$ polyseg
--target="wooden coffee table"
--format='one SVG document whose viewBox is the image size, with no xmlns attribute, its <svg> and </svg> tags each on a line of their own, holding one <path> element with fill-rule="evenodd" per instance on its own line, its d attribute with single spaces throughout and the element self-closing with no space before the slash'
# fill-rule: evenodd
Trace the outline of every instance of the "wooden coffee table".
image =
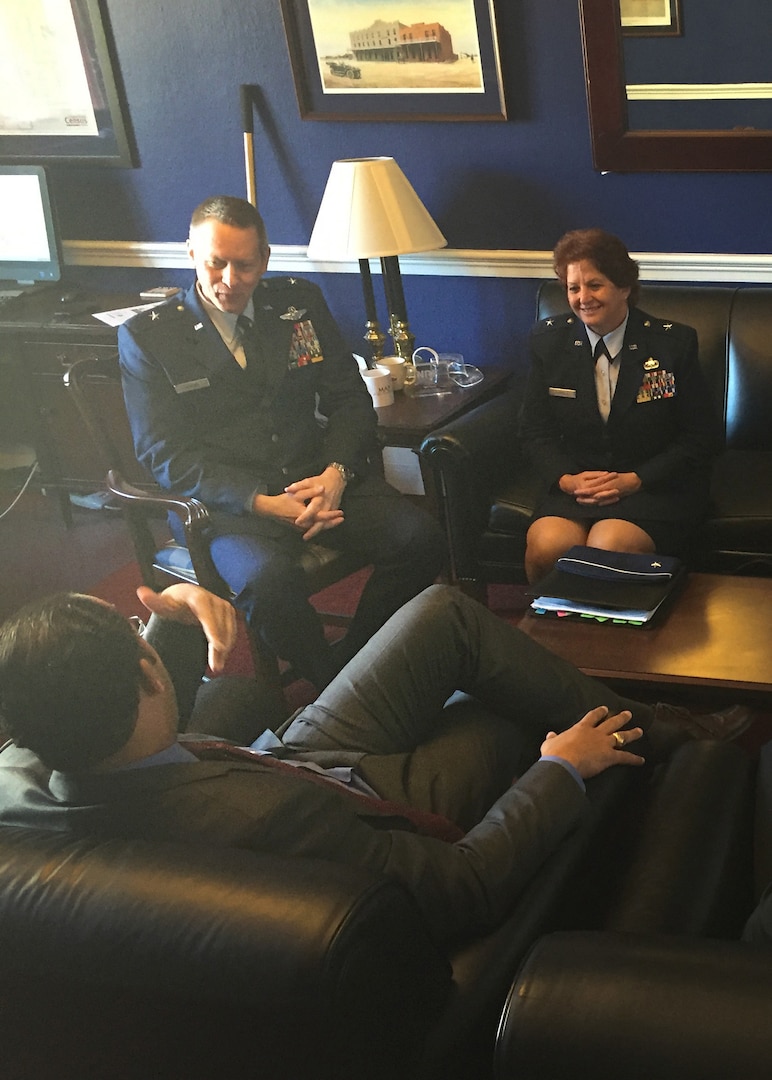
<svg viewBox="0 0 772 1080">
<path fill-rule="evenodd" d="M 772 579 L 699 574 L 691 574 L 661 623 L 649 629 L 534 616 L 526 609 L 519 622 L 520 628 L 555 653 L 571 661 L 582 670 L 632 694 L 636 691 L 650 697 L 662 689 L 672 701 L 674 689 L 688 690 L 690 699 L 700 698 L 711 702 L 749 700 L 770 707 L 772 688 Z"/>
</svg>

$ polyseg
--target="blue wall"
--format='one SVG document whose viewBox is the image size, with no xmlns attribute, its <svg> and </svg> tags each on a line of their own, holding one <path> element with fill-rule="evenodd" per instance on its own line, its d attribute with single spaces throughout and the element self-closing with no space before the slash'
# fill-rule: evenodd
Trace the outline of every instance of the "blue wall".
<svg viewBox="0 0 772 1080">
<path fill-rule="evenodd" d="M 508 123 L 379 123 L 302 121 L 299 117 L 278 0 L 107 0 L 106 4 L 139 156 L 139 169 L 57 166 L 50 170 L 65 238 L 183 241 L 191 208 L 209 193 L 245 194 L 239 84 L 258 84 L 262 96 L 254 130 L 259 203 L 274 244 L 306 244 L 333 159 L 383 154 L 396 157 L 453 248 L 549 249 L 565 229 L 597 224 L 621 235 L 632 251 L 764 253 L 770 251 L 770 176 L 762 174 L 645 174 L 600 176 L 592 168 L 577 5 L 539 0 L 499 0 L 498 31 L 510 116 Z M 521 362 L 523 341 L 533 314 L 535 282 L 518 280 L 406 277 L 405 288 L 412 326 L 419 342 L 464 352 L 472 363 Z M 361 332 L 361 297 L 354 275 L 331 274 L 319 278 L 354 347 Z M 110 271 L 80 271 L 107 286 L 119 278 Z M 140 280 L 179 280 L 180 273 L 145 273 Z"/>
</svg>

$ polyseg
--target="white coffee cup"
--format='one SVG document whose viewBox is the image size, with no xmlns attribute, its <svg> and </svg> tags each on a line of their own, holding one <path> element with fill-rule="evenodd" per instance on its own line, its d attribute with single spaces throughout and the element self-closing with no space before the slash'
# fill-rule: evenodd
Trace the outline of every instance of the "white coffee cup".
<svg viewBox="0 0 772 1080">
<path fill-rule="evenodd" d="M 381 407 L 390 405 L 394 403 L 394 394 L 390 369 L 383 366 L 376 365 L 376 367 L 359 372 L 370 394 L 375 407 Z"/>
<path fill-rule="evenodd" d="M 399 356 L 389 356 L 378 359 L 378 366 L 384 367 L 388 369 L 391 375 L 392 387 L 393 391 L 398 391 L 402 390 L 405 384 L 406 372 L 406 363 L 405 359 Z"/>
</svg>

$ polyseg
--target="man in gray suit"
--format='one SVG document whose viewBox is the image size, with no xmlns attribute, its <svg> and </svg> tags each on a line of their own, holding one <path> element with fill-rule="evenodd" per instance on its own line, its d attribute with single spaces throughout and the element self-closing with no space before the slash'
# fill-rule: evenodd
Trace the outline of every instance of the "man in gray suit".
<svg viewBox="0 0 772 1080">
<path fill-rule="evenodd" d="M 640 766 L 644 759 L 637 752 L 659 723 L 652 708 L 623 700 L 453 588 L 434 585 L 398 611 L 320 695 L 275 732 L 265 731 L 253 743 L 257 753 L 191 742 L 177 735 L 181 712 L 162 652 L 173 672 L 199 678 L 205 658 L 203 627 L 213 670 L 219 671 L 236 635 L 231 606 L 195 586 L 176 584 L 160 595 L 143 586 L 137 593 L 153 615 L 142 638 L 109 604 L 76 594 L 64 594 L 30 605 L 0 627 L 0 714 L 10 740 L 0 754 L 0 822 L 98 835 L 192 842 L 322 858 L 360 865 L 397 878 L 412 893 L 439 937 L 496 925 L 541 864 L 584 819 L 594 777 L 615 765 Z M 231 678 L 208 682 L 204 706 L 221 717 L 208 727 L 219 732 L 233 707 Z M 736 717 L 710 718 L 729 737 Z M 457 689 L 476 699 L 447 702 Z M 262 727 L 252 707 L 252 735 Z"/>
</svg>

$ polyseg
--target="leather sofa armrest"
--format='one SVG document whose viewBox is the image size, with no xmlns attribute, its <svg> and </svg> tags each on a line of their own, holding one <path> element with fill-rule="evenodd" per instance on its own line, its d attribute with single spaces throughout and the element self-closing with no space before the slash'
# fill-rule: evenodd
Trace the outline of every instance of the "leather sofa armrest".
<svg viewBox="0 0 772 1080">
<path fill-rule="evenodd" d="M 560 932 L 543 937 L 530 952 L 513 983 L 499 1028 L 495 1056 L 496 1080 L 532 1077 L 548 1080 L 585 1076 L 600 1080 L 722 1080 L 736 1076 L 748 1080 L 767 1080 L 772 1059 L 772 950 L 762 952 L 744 943 L 593 932 Z"/>
<path fill-rule="evenodd" d="M 450 551 L 451 571 L 454 580 L 474 577 L 477 542 L 487 523 L 493 490 L 502 480 L 526 467 L 517 438 L 517 398 L 515 390 L 509 392 L 481 405 L 428 435 L 421 444 L 419 452 L 432 471 L 439 509 L 446 531 Z"/>
<path fill-rule="evenodd" d="M 696 740 L 685 743 L 668 761 L 657 768 L 645 812 L 629 822 L 627 849 L 633 852 L 617 899 L 611 905 L 603 925 L 609 930 L 636 933 L 665 933 L 738 938 L 753 903 L 753 804 L 755 762 L 743 748 L 733 743 Z"/>
<path fill-rule="evenodd" d="M 450 989 L 450 967 L 407 893 L 395 883 L 354 867 L 301 858 L 287 858 L 208 846 L 76 838 L 53 831 L 0 827 L 0 1025 L 6 1074 L 46 1077 L 94 1075 L 179 1077 L 212 1075 L 290 1077 L 372 1076 L 384 1080 L 407 1073 Z M 108 1062 L 121 1046 L 136 1069 L 86 1068 L 99 1045 Z M 72 1045 L 80 1070 L 66 1071 L 64 1046 Z M 207 1055 L 198 1073 L 196 1053 Z M 27 1070 L 14 1070 L 21 1057 Z"/>
</svg>

